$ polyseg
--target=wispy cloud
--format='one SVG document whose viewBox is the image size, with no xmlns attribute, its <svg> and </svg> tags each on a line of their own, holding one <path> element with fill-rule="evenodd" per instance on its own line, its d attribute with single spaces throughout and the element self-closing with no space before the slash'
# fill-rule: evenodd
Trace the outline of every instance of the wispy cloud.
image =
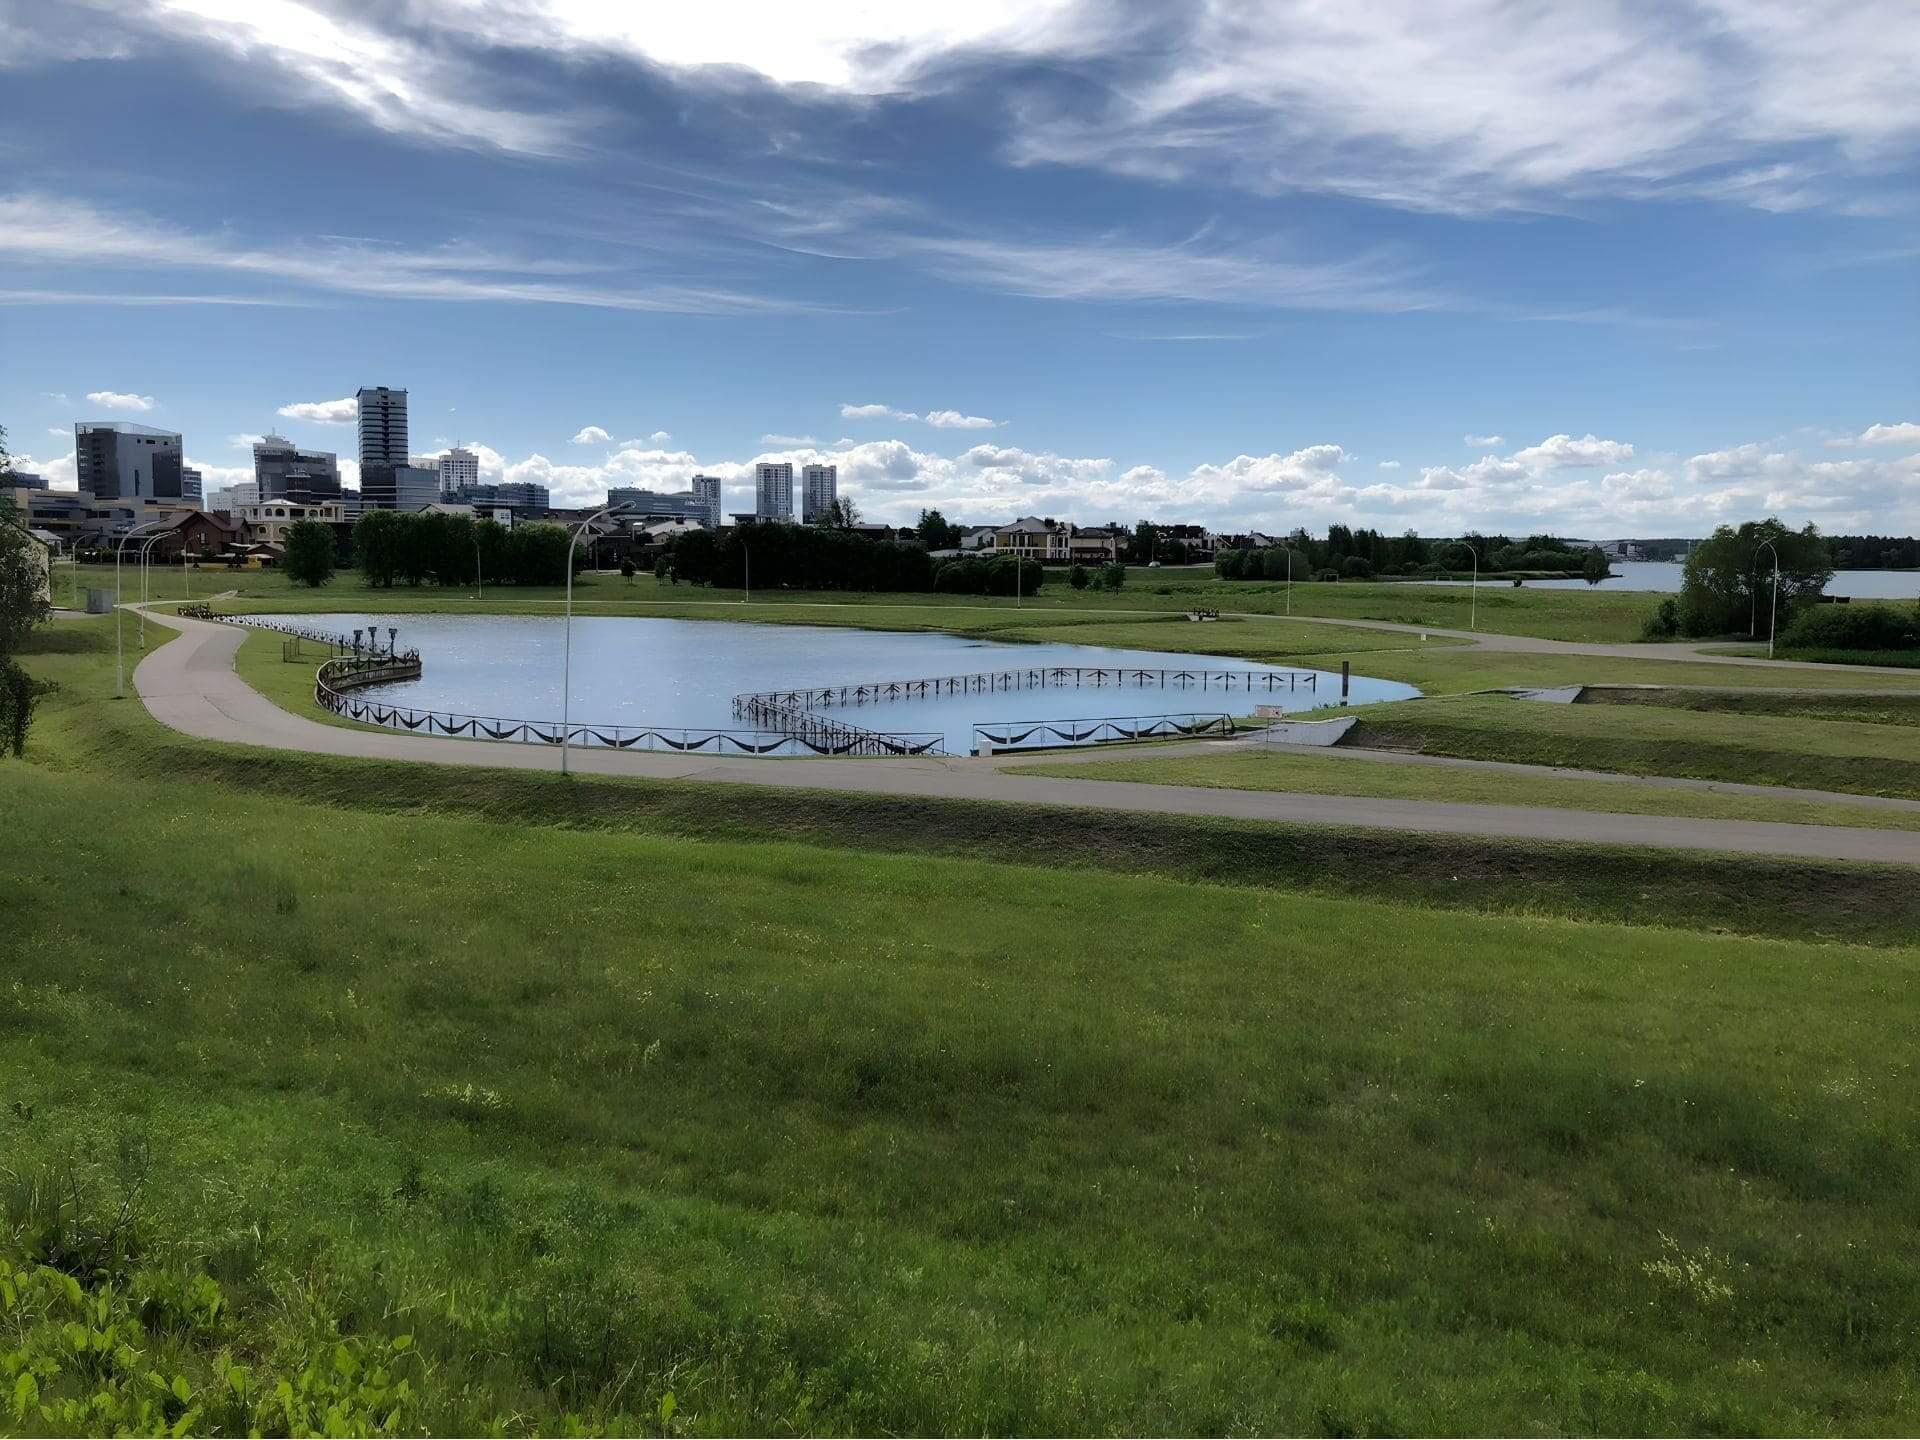
<svg viewBox="0 0 1920 1440">
<path fill-rule="evenodd" d="M 897 421 L 923 423 L 938 429 L 995 429 L 1007 422 L 969 414 L 953 409 L 935 409 L 923 413 L 903 410 L 882 403 L 842 403 L 838 410 L 842 419 L 859 420 L 883 419 Z"/>
<path fill-rule="evenodd" d="M 301 248 L 250 248 L 143 216 L 109 212 L 70 197 L 18 194 L 0 197 L 0 256 L 44 266 L 107 265 L 220 272 L 247 281 L 281 282 L 343 294 L 406 300 L 566 305 L 644 312 L 722 315 L 811 312 L 837 308 L 696 285 L 563 282 L 546 276 L 580 271 L 581 266 L 550 260 L 527 260 L 462 244 L 422 250 L 349 239 L 322 240 Z"/>
<path fill-rule="evenodd" d="M 1469 433 L 1463 436 L 1463 442 L 1469 446 L 1478 447 L 1496 447 L 1504 443 L 1504 437 L 1499 434 L 1477 434 Z"/>
<path fill-rule="evenodd" d="M 597 425 L 587 425 L 578 430 L 571 439 L 571 443 L 581 445 L 610 442 L 611 436 L 608 431 Z"/>
</svg>

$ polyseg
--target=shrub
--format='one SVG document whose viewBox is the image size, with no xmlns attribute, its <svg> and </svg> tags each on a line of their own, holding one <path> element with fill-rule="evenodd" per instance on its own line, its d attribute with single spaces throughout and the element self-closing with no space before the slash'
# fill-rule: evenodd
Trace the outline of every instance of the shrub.
<svg viewBox="0 0 1920 1440">
<path fill-rule="evenodd" d="M 1349 579 L 1370 579 L 1373 575 L 1373 568 L 1369 561 L 1363 557 L 1355 555 L 1346 557 L 1341 567 L 1342 576 Z"/>
<path fill-rule="evenodd" d="M 1780 644 L 1791 649 L 1841 649 L 1882 651 L 1920 649 L 1920 605 L 1904 609 L 1883 605 L 1824 605 L 1805 609 L 1780 633 Z"/>
<path fill-rule="evenodd" d="M 1105 589 L 1117 593 L 1124 587 L 1126 580 L 1126 567 L 1115 561 L 1102 567 L 1101 574 Z"/>
<path fill-rule="evenodd" d="M 1316 573 L 1314 577 L 1317 581 L 1330 582 L 1337 582 L 1340 577 L 1339 572 L 1331 568 L 1323 568 Z"/>
<path fill-rule="evenodd" d="M 1670 596 L 1663 599 L 1652 615 L 1645 622 L 1642 629 L 1642 640 L 1661 640 L 1673 638 L 1679 634 L 1681 622 L 1680 606 L 1677 598 Z"/>
<path fill-rule="evenodd" d="M 1085 566 L 1077 563 L 1071 567 L 1069 574 L 1069 582 L 1072 589 L 1079 590 L 1087 589 L 1089 582 L 1089 575 Z"/>
</svg>

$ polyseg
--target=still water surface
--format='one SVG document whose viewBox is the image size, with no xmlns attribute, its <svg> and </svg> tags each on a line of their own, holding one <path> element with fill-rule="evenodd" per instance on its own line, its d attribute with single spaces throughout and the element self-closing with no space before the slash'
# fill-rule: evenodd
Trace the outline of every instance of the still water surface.
<svg viewBox="0 0 1920 1440">
<path fill-rule="evenodd" d="M 730 703 L 735 693 L 880 680 L 902 680 L 1035 666 L 1104 666 L 1225 670 L 1288 669 L 1225 657 L 1059 644 L 1006 644 L 942 634 L 669 619 L 577 617 L 573 620 L 571 717 L 576 721 L 630 727 L 738 728 Z M 561 712 L 563 621 L 557 617 L 360 614 L 273 617 L 318 630 L 346 634 L 363 627 L 397 628 L 399 648 L 419 648 L 424 662 L 422 679 L 377 688 L 382 699 L 421 709 L 513 719 L 557 720 Z M 832 714 L 868 728 L 901 732 L 942 732 L 956 754 L 972 747 L 971 725 L 994 721 L 1134 716 L 1207 711 L 1246 714 L 1259 702 L 1304 709 L 1339 701 L 1339 675 L 1322 672 L 1316 691 L 1237 693 L 1125 688 L 992 692 L 837 708 Z M 1419 693 L 1409 685 L 1354 676 L 1351 703 L 1407 698 Z"/>
</svg>

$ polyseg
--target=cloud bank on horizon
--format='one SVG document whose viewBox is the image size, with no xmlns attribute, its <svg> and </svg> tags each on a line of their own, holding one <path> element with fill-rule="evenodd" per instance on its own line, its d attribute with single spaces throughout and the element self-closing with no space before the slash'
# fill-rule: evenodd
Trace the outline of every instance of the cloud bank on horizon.
<svg viewBox="0 0 1920 1440">
<path fill-rule="evenodd" d="M 303 440 L 340 450 L 355 407 L 346 380 L 409 385 L 419 454 L 466 436 L 492 477 L 543 480 L 565 501 L 593 500 L 608 482 L 682 486 L 696 467 L 738 483 L 758 457 L 829 458 L 870 515 L 907 520 L 923 504 L 982 521 L 1039 510 L 1091 521 L 1154 516 L 1269 529 L 1334 520 L 1402 527 L 1680 533 L 1761 509 L 1850 529 L 1920 529 L 1920 423 L 1897 418 L 1920 359 L 1909 318 L 1919 308 L 1920 30 L 1903 0 L 1798 8 L 1757 0 L 1516 8 L 1496 0 L 1397 0 L 1347 7 L 1242 0 L 1179 8 L 1135 0 L 822 0 L 810 6 L 637 7 L 610 0 L 415 0 L 402 10 L 334 0 L 77 0 L 0 17 L 21 160 L 0 188 L 0 303 L 16 336 L 0 360 L 0 413 L 19 437 L 71 426 L 70 393 L 102 413 L 180 427 L 190 441 L 311 426 Z M 250 176 L 298 173 L 301 205 L 272 201 Z M 163 79 L 183 102 L 159 115 L 133 98 Z M 61 101 L 79 86 L 99 99 L 82 118 Z"/>
</svg>

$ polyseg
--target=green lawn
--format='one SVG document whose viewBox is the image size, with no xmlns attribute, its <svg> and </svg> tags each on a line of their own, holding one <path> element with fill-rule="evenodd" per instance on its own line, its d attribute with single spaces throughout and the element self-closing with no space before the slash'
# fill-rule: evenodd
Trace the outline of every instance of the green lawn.
<svg viewBox="0 0 1920 1440">
<path fill-rule="evenodd" d="M 1872 650 L 1779 646 L 1774 658 L 1814 663 L 1904 669 L 1920 669 L 1920 650 Z M 1768 648 L 1762 643 L 1703 647 L 1706 654 L 1766 658 Z"/>
<path fill-rule="evenodd" d="M 1726 917 L 1879 895 L 1881 926 L 1920 935 L 1909 874 L 1732 859 L 1540 852 L 1482 844 L 1433 851 L 1445 867 L 1534 909 L 1504 916 L 1421 904 L 1394 868 L 1420 838 L 1350 836 L 1339 853 L 1285 827 L 1175 825 L 965 806 L 857 804 L 808 816 L 801 796 L 309 760 L 185 742 L 113 700 L 99 621 L 54 629 L 26 661 L 56 680 L 26 762 L 0 761 L 14 859 L 0 926 L 0 1141 L 9 1261 L 46 1256 L 132 1297 L 150 1350 L 202 1417 L 187 1429 L 282 1430 L 273 1382 L 340 1394 L 347 1429 L 435 1430 L 1080 1432 L 1911 1431 L 1920 1417 L 1909 1375 L 1920 1267 L 1909 1241 L 1916 1163 L 1908 1053 L 1920 1009 L 1920 952 L 1704 934 L 1685 907 L 1719 883 Z M 1563 919 L 1584 874 L 1642 924 Z M 108 1383 L 71 1364 L 37 1388 L 48 1404 Z M 0 1352 L 73 1333 L 12 1315 Z M 1301 888 L 1338 869 L 1376 898 Z M 412 1393 L 367 1398 L 372 1363 Z M 224 1307 L 185 1285 L 204 1272 Z"/>
<path fill-rule="evenodd" d="M 1614 813 L 1662 815 L 1894 829 L 1920 829 L 1920 813 L 1849 804 L 1789 801 L 1606 781 L 1510 775 L 1444 767 L 1375 763 L 1325 756 L 1257 750 L 1156 757 L 1137 747 L 1125 759 L 1021 765 L 1021 773 L 1091 779 L 1248 790 L 1426 800 L 1491 805 L 1520 805 Z"/>
<path fill-rule="evenodd" d="M 1659 597 L 1634 592 L 1522 589 L 1483 583 L 1476 596 L 1466 586 L 1343 582 L 1296 582 L 1292 588 L 1292 615 L 1385 621 L 1466 630 L 1473 619 L 1482 631 L 1578 641 L 1635 641 Z M 1284 616 L 1290 607 L 1285 583 L 1218 581 L 1209 570 L 1151 570 L 1133 567 L 1120 593 L 1071 590 L 1064 572 L 1052 572 L 1039 595 L 1026 597 L 1019 610 L 1035 615 L 1069 611 L 1108 617 L 1209 607 L 1228 613 Z M 154 566 L 150 592 L 170 600 L 234 587 L 253 607 L 307 609 L 454 609 L 473 603 L 468 589 L 400 586 L 380 593 L 380 606 L 370 606 L 355 571 L 343 571 L 331 585 L 317 592 L 295 587 L 278 571 L 233 571 L 213 567 L 191 572 Z M 647 574 L 631 580 L 606 572 L 582 575 L 576 583 L 576 605 L 614 613 L 624 606 L 668 602 L 685 612 L 738 605 L 745 597 L 738 591 L 663 584 Z M 824 592 L 757 591 L 751 604 L 804 603 L 886 607 L 907 599 L 919 609 L 1015 611 L 1013 600 L 927 594 L 908 597 Z M 563 602 L 563 588 L 497 587 L 486 592 L 488 610 L 541 609 Z M 113 566 L 83 566 L 80 586 L 113 584 Z M 138 567 L 128 566 L 127 583 L 138 593 Z"/>
<path fill-rule="evenodd" d="M 1343 743 L 1366 748 L 1398 749 L 1468 758 L 1915 798 L 1920 798 L 1920 750 L 1910 726 L 1738 710 L 1706 712 L 1664 705 L 1600 704 L 1553 705 L 1498 697 L 1455 697 L 1366 707 Z"/>
</svg>

